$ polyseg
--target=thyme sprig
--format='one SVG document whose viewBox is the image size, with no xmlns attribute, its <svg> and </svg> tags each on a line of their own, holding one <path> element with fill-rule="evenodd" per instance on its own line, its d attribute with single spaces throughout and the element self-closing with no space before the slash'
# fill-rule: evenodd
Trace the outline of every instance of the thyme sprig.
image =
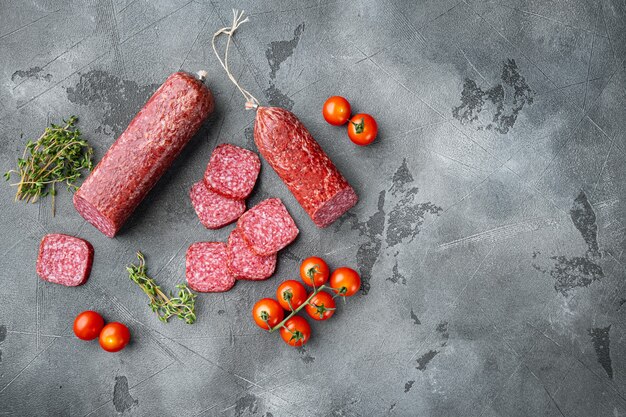
<svg viewBox="0 0 626 417">
<path fill-rule="evenodd" d="M 20 177 L 19 182 L 10 185 L 17 186 L 15 201 L 22 200 L 33 203 L 48 195 L 52 195 L 52 211 L 54 216 L 55 210 L 56 183 L 65 183 L 69 191 L 75 191 L 78 187 L 74 184 L 81 176 L 82 170 L 91 170 L 93 166 L 92 160 L 93 150 L 86 140 L 82 139 L 80 130 L 75 127 L 77 116 L 71 116 L 60 125 L 51 124 L 36 141 L 29 140 L 26 145 L 22 157 L 17 159 L 17 169 L 9 170 L 3 176 L 8 182 L 14 174 Z"/>
<path fill-rule="evenodd" d="M 153 312 L 157 313 L 159 319 L 163 322 L 167 322 L 170 317 L 175 316 L 189 324 L 194 323 L 196 319 L 195 310 L 195 299 L 197 295 L 190 291 L 188 287 L 184 284 L 175 285 L 178 290 L 178 296 L 166 295 L 156 283 L 154 279 L 149 277 L 146 270 L 145 259 L 141 252 L 137 252 L 137 257 L 139 261 L 139 265 L 131 264 L 127 269 L 130 279 L 137 284 L 150 299 L 149 305 Z"/>
</svg>

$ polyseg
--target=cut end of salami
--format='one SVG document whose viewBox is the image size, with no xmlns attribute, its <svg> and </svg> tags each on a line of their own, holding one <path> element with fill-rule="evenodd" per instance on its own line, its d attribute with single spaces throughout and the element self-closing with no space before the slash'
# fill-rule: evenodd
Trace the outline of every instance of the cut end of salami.
<svg viewBox="0 0 626 417">
<path fill-rule="evenodd" d="M 228 265 L 230 272 L 234 275 L 236 279 L 255 280 L 263 280 L 272 276 L 275 270 L 277 259 L 277 255 L 260 256 L 255 254 L 248 246 L 244 240 L 239 229 L 235 228 L 231 233 L 228 240 L 227 252 L 228 256 Z"/>
<path fill-rule="evenodd" d="M 241 231 L 243 239 L 255 254 L 262 256 L 274 254 L 288 245 L 297 237 L 299 231 L 293 219 L 279 198 L 272 198 L 263 201 L 242 215 L 238 221 L 237 228 Z"/>
<path fill-rule="evenodd" d="M 199 292 L 222 292 L 227 291 L 233 287 L 235 283 L 235 278 L 230 272 L 227 265 L 227 245 L 221 242 L 198 242 L 191 245 L 188 249 L 186 255 L 186 277 L 189 287 L 193 290 Z"/>
<path fill-rule="evenodd" d="M 218 193 L 224 196 L 236 199 L 245 199 L 251 193 L 253 189 L 260 171 L 261 164 L 258 155 L 251 151 L 229 144 L 223 144 L 216 147 L 213 152 L 204 175 L 204 180 L 209 188 Z"/>
<path fill-rule="evenodd" d="M 83 284 L 89 276 L 93 262 L 94 250 L 91 244 L 84 240 L 74 237 L 62 234 L 49 234 L 44 236 L 40 244 L 36 270 L 38 275 L 44 280 L 53 283 L 69 286 L 77 286 Z"/>
<path fill-rule="evenodd" d="M 235 221 L 245 212 L 246 208 L 245 201 L 228 198 L 214 192 L 207 188 L 203 181 L 199 181 L 190 189 L 190 198 L 193 206 L 202 224 L 209 229 L 218 229 Z"/>
<path fill-rule="evenodd" d="M 345 213 L 358 202 L 358 196 L 352 187 L 350 185 L 336 193 L 334 197 L 319 206 L 313 215 L 312 219 L 316 226 L 320 228 L 325 228 L 331 224 Z"/>
<path fill-rule="evenodd" d="M 90 223 L 99 230 L 106 236 L 110 238 L 114 237 L 118 231 L 118 227 L 106 216 L 100 212 L 97 208 L 88 201 L 80 196 L 79 193 L 75 193 L 73 197 L 73 202 L 76 209 L 86 221 Z"/>
</svg>

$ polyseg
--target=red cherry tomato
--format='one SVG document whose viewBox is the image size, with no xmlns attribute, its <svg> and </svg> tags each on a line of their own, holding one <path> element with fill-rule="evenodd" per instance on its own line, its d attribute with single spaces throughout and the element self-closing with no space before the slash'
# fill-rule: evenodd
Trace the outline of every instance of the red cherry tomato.
<svg viewBox="0 0 626 417">
<path fill-rule="evenodd" d="M 351 113 L 351 107 L 348 101 L 344 98 L 340 96 L 332 96 L 324 103 L 322 112 L 325 119 L 328 123 L 336 126 L 340 126 L 345 124 L 350 117 Z"/>
<path fill-rule="evenodd" d="M 353 269 L 346 267 L 340 267 L 332 273 L 329 284 L 339 296 L 352 296 L 360 289 L 361 281 L 359 274 Z"/>
<path fill-rule="evenodd" d="M 130 341 L 130 333 L 128 329 L 124 324 L 117 322 L 113 322 L 104 326 L 99 336 L 99 344 L 105 351 L 112 352 L 117 352 L 123 349 Z"/>
<path fill-rule="evenodd" d="M 306 320 L 300 316 L 296 315 L 289 319 L 280 330 L 280 334 L 283 340 L 288 344 L 292 346 L 302 346 L 308 342 L 311 334 L 311 330 L 310 326 Z"/>
<path fill-rule="evenodd" d="M 327 264 L 321 257 L 309 257 L 302 262 L 300 269 L 300 275 L 305 284 L 317 287 L 327 282 L 329 275 L 329 269 Z"/>
<path fill-rule="evenodd" d="M 78 338 L 82 340 L 92 340 L 98 337 L 104 325 L 104 320 L 100 314 L 94 311 L 88 310 L 79 314 L 76 318 L 73 325 L 73 331 Z"/>
<path fill-rule="evenodd" d="M 348 125 L 348 135 L 351 141 L 356 144 L 362 146 L 368 145 L 374 141 L 377 135 L 378 129 L 377 124 L 374 118 L 368 114 L 358 114 L 352 117 Z"/>
<path fill-rule="evenodd" d="M 280 305 L 276 300 L 269 298 L 263 298 L 255 303 L 252 312 L 253 318 L 256 324 L 261 328 L 265 330 L 269 330 L 284 319 L 284 312 Z"/>
<path fill-rule="evenodd" d="M 304 286 L 300 282 L 293 280 L 287 280 L 279 285 L 276 292 L 276 297 L 281 307 L 288 311 L 292 311 L 292 309 L 296 309 L 306 301 L 307 297 L 307 292 Z"/>
<path fill-rule="evenodd" d="M 310 317 L 316 320 L 326 320 L 330 318 L 335 312 L 336 304 L 334 298 L 328 293 L 324 291 L 320 291 L 314 296 L 313 296 L 309 302 L 305 307 L 306 311 Z"/>
</svg>

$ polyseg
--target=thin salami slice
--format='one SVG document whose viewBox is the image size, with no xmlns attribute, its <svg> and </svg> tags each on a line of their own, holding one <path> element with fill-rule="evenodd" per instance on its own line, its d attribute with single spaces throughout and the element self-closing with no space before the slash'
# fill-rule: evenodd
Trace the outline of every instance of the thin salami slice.
<svg viewBox="0 0 626 417">
<path fill-rule="evenodd" d="M 193 185 L 190 191 L 190 198 L 193 206 L 202 224 L 209 229 L 218 229 L 237 220 L 246 210 L 245 201 L 228 198 L 214 192 L 207 187 L 202 180 Z"/>
<path fill-rule="evenodd" d="M 198 242 L 191 245 L 188 249 L 186 255 L 186 277 L 189 287 L 193 290 L 199 292 L 222 292 L 227 291 L 235 285 L 235 278 L 229 271 L 227 265 L 227 249 L 226 244 L 219 242 Z"/>
<path fill-rule="evenodd" d="M 229 144 L 223 144 L 216 147 L 212 154 L 204 176 L 204 180 L 208 187 L 214 191 L 224 196 L 237 199 L 245 199 L 251 192 L 256 182 L 260 170 L 261 164 L 258 155 L 251 151 Z"/>
<path fill-rule="evenodd" d="M 279 198 L 272 198 L 263 201 L 242 215 L 239 220 L 237 226 L 240 230 L 245 241 L 254 253 L 261 256 L 265 256 L 273 254 L 284 248 L 294 240 L 298 235 L 299 231 L 293 219 Z"/>
<path fill-rule="evenodd" d="M 231 232 L 228 241 L 227 253 L 228 255 L 228 265 L 230 272 L 234 275 L 236 279 L 257 280 L 263 280 L 271 277 L 275 270 L 277 258 L 277 254 L 273 254 L 266 256 L 258 256 L 250 249 L 243 239 L 240 230 L 236 228 Z"/>
<path fill-rule="evenodd" d="M 74 237 L 62 234 L 49 234 L 44 236 L 40 244 L 36 268 L 37 274 L 44 280 L 53 283 L 69 286 L 77 286 L 82 284 L 86 281 L 90 274 L 94 254 L 94 250 L 91 244 L 84 240 Z"/>
</svg>

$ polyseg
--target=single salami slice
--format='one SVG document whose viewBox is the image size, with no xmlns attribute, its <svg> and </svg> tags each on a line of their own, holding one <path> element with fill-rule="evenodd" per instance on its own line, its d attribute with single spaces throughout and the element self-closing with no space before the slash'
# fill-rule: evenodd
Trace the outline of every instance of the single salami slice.
<svg viewBox="0 0 626 417">
<path fill-rule="evenodd" d="M 234 275 L 236 279 L 257 280 L 263 280 L 271 277 L 275 270 L 277 258 L 276 253 L 266 256 L 260 256 L 255 254 L 244 241 L 239 229 L 235 228 L 231 233 L 228 240 L 227 252 L 228 256 L 228 265 L 230 272 Z"/>
<path fill-rule="evenodd" d="M 74 195 L 74 204 L 79 214 L 108 237 L 114 237 L 127 219 L 148 193 L 197 131 L 203 122 L 214 109 L 214 101 L 211 92 L 201 81 L 184 72 L 177 72 L 168 77 L 130 123 L 127 128 L 109 149 L 102 159 Z"/>
<path fill-rule="evenodd" d="M 220 194 L 231 198 L 240 199 L 244 199 L 250 194 L 253 189 L 259 173 L 261 165 L 259 157 L 253 152 L 230 144 L 223 144 L 216 147 L 212 154 L 204 175 L 204 179 L 208 187 Z"/>
<path fill-rule="evenodd" d="M 279 198 L 272 198 L 263 201 L 242 215 L 239 220 L 237 226 L 241 232 L 244 240 L 255 254 L 262 256 L 274 254 L 292 242 L 297 236 L 299 231 L 294 221 Z"/>
<path fill-rule="evenodd" d="M 272 107 L 258 107 L 254 130 L 254 139 L 259 151 L 280 177 L 300 204 L 318 227 L 327 227 L 357 203 L 358 197 L 354 190 L 300 121 L 290 112 L 282 108 Z"/>
<path fill-rule="evenodd" d="M 44 280 L 53 283 L 69 286 L 77 286 L 82 284 L 86 281 L 90 274 L 94 254 L 94 250 L 91 244 L 84 240 L 74 237 L 62 234 L 49 234 L 44 236 L 40 244 L 36 268 L 37 274 Z"/>
<path fill-rule="evenodd" d="M 237 220 L 246 210 L 245 201 L 228 198 L 214 192 L 206 187 L 202 180 L 193 185 L 190 191 L 190 198 L 193 206 L 202 224 L 209 229 L 218 229 Z"/>
<path fill-rule="evenodd" d="M 190 288 L 195 291 L 200 292 L 222 292 L 227 291 L 235 285 L 235 278 L 230 272 L 227 266 L 227 249 L 226 244 L 219 242 L 198 242 L 191 245 L 188 249 L 186 255 L 186 278 Z"/>
</svg>

